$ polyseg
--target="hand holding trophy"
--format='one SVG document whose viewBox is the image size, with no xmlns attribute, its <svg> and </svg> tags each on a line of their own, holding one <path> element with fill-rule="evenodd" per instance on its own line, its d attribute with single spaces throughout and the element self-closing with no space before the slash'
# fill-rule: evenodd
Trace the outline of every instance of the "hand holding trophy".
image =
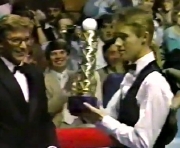
<svg viewBox="0 0 180 148">
<path fill-rule="evenodd" d="M 88 18 L 84 20 L 82 24 L 83 28 L 83 39 L 85 42 L 85 49 L 82 49 L 83 57 L 82 55 L 82 60 L 79 66 L 80 68 L 80 70 L 77 75 L 77 78 L 72 85 L 72 95 L 73 96 L 69 97 L 68 103 L 68 107 L 71 114 L 77 116 L 82 113 L 88 111 L 87 107 L 82 103 L 86 102 L 90 104 L 95 107 L 97 107 L 97 99 L 95 96 L 94 87 L 95 75 L 94 75 L 96 68 L 96 59 L 97 43 L 96 32 L 95 32 L 97 28 L 97 21 L 91 18 Z"/>
</svg>

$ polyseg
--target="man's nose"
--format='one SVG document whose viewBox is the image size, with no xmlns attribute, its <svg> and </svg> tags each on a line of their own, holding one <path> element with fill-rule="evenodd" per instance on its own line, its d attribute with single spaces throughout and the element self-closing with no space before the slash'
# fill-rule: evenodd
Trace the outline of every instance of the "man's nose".
<svg viewBox="0 0 180 148">
<path fill-rule="evenodd" d="M 63 56 L 60 54 L 58 54 L 54 57 L 57 59 L 61 59 Z"/>
<path fill-rule="evenodd" d="M 20 45 L 20 48 L 25 49 L 27 49 L 27 45 L 25 41 L 22 41 Z"/>
</svg>

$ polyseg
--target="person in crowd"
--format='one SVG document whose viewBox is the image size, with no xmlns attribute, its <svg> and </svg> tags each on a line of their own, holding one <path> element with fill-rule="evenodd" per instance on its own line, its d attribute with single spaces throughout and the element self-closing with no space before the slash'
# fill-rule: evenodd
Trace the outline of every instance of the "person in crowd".
<svg viewBox="0 0 180 148">
<path fill-rule="evenodd" d="M 49 112 L 53 117 L 53 121 L 57 127 L 67 128 L 72 127 L 84 127 L 88 125 L 83 124 L 82 120 L 79 118 L 71 115 L 67 107 L 67 102 L 68 98 L 71 94 L 71 90 L 72 84 L 75 81 L 76 77 L 75 72 L 73 71 L 68 70 L 67 65 L 69 57 L 70 50 L 69 49 L 66 42 L 62 40 L 57 40 L 49 43 L 46 50 L 46 57 L 50 64 L 48 69 L 46 70 L 45 75 L 45 82 L 47 91 L 48 103 Z M 97 87 L 95 87 L 96 95 L 98 98 L 101 97 L 101 87 L 99 75 L 96 73 L 97 83 Z"/>
<path fill-rule="evenodd" d="M 125 71 L 123 66 L 123 62 L 121 60 L 121 56 L 119 52 L 119 47 L 115 44 L 116 40 L 117 39 L 114 39 L 107 41 L 103 47 L 103 51 L 104 59 L 106 60 L 107 64 L 107 66 L 103 68 L 98 70 L 100 77 L 101 75 L 101 81 L 103 85 L 104 80 L 106 80 L 107 76 L 112 73 L 119 73 L 123 74 Z"/>
<path fill-rule="evenodd" d="M 96 19 L 102 16 L 102 15 L 109 14 L 113 14 L 119 6 L 121 8 L 122 6 L 121 1 L 122 1 L 123 5 L 131 5 L 132 3 L 132 1 L 130 0 L 123 1 L 125 0 L 88 0 L 87 1 L 83 9 L 83 13 L 88 17 L 94 18 Z"/>
<path fill-rule="evenodd" d="M 74 72 L 67 69 L 67 63 L 69 56 L 70 51 L 68 47 L 67 48 L 67 43 L 63 40 L 58 39 L 60 40 L 50 42 L 47 47 L 46 50 L 46 58 L 49 62 L 49 67 L 46 69 L 45 74 L 45 82 L 47 91 L 48 103 L 48 108 L 49 112 L 53 117 L 53 122 L 55 123 L 56 127 L 61 127 L 64 119 L 65 123 L 66 121 L 63 114 L 64 107 L 67 102 L 68 97 L 70 93 L 72 83 L 74 75 Z"/>
<path fill-rule="evenodd" d="M 170 77 L 172 82 L 173 83 L 177 84 L 178 88 L 180 85 L 179 85 L 180 83 L 180 71 L 179 73 L 180 68 L 180 64 L 179 60 L 180 56 L 180 51 L 179 49 L 175 49 L 169 53 L 163 66 L 163 70 L 166 74 L 166 75 Z"/>
<path fill-rule="evenodd" d="M 46 10 L 46 20 L 43 22 L 41 22 L 41 26 L 46 36 L 47 39 L 48 40 L 43 42 L 52 41 L 59 38 L 59 34 L 57 30 L 57 27 L 56 27 L 62 11 L 62 5 L 59 0 L 50 1 L 48 0 L 46 4 L 47 5 Z"/>
<path fill-rule="evenodd" d="M 77 71 L 79 66 L 78 64 L 79 62 L 76 57 L 76 50 L 74 46 L 74 44 L 71 44 L 72 42 L 73 37 L 71 36 L 74 36 L 74 32 L 75 28 L 73 20 L 70 14 L 66 13 L 62 13 L 57 26 L 59 34 L 59 38 L 64 38 L 65 41 L 66 39 L 66 43 L 67 41 L 69 45 L 70 43 L 70 57 L 68 61 L 68 69 Z M 78 45 L 77 47 L 79 49 L 80 49 Z"/>
<path fill-rule="evenodd" d="M 45 87 L 43 74 L 34 66 L 30 64 L 25 63 L 26 59 L 29 54 L 29 41 L 31 36 L 31 32 L 32 28 L 31 21 L 27 18 L 16 15 L 11 14 L 7 15 L 0 19 L 0 47 L 1 51 L 0 64 L 0 93 L 2 97 L 0 101 L 1 118 L 0 120 L 1 124 L 0 128 L 1 132 L 0 139 L 0 147 L 5 148 L 17 148 L 21 147 L 26 148 L 43 148 L 47 147 L 52 146 L 58 147 L 57 139 L 56 136 L 55 127 L 48 112 L 47 105 L 47 100 L 45 92 Z"/>
<path fill-rule="evenodd" d="M 180 55 L 180 50 L 178 49 L 177 49 L 173 50 L 173 51 L 169 53 L 163 66 L 163 71 L 166 75 L 166 76 L 169 80 L 170 83 L 173 84 L 174 88 L 173 86 L 172 91 L 174 92 L 178 89 L 180 88 L 180 59 L 179 61 Z M 180 110 L 178 110 L 176 109 L 180 108 L 180 100 L 179 96 L 180 92 L 178 90 L 178 92 L 174 99 L 173 100 L 171 107 L 173 109 L 178 111 L 177 112 L 176 114 L 178 122 L 178 127 L 180 127 L 180 121 L 179 123 L 180 115 Z M 173 140 L 179 139 L 180 135 L 180 131 L 179 129 L 177 135 L 176 133 L 176 138 Z M 170 147 L 171 148 L 171 145 L 175 145 L 177 144 L 178 147 L 178 145 L 179 143 L 172 142 L 171 144 Z M 175 147 L 176 147 L 176 146 L 173 146 Z"/>
<path fill-rule="evenodd" d="M 173 51 L 175 49 L 180 49 L 180 26 L 179 28 L 180 22 L 180 16 L 179 18 L 180 13 L 179 15 L 180 10 L 180 6 L 176 6 L 178 7 L 175 7 L 172 13 L 173 15 L 173 26 L 172 26 L 168 28 L 164 31 L 163 46 L 162 48 L 165 59 L 167 57 L 169 52 Z"/>
<path fill-rule="evenodd" d="M 173 125 L 171 129 L 167 128 L 168 126 L 166 120 L 170 111 L 170 107 L 173 97 L 174 96 L 168 83 L 161 73 L 159 68 L 156 63 L 154 55 L 150 47 L 152 41 L 154 29 L 153 21 L 152 16 L 147 13 L 141 9 L 137 8 L 133 8 L 124 12 L 124 16 L 117 24 L 117 31 L 120 37 L 123 41 L 123 45 L 120 50 L 123 59 L 132 63 L 129 67 L 129 69 L 124 78 L 122 82 L 118 91 L 113 96 L 108 104 L 105 112 L 99 109 L 93 107 L 89 104 L 85 103 L 83 104 L 89 109 L 89 113 L 83 115 L 84 118 L 91 122 L 96 123 L 96 126 L 117 139 L 121 145 L 124 145 L 124 147 L 130 147 L 137 148 L 142 147 L 147 148 L 152 147 L 165 148 L 165 145 L 169 143 L 174 137 L 177 131 L 177 127 Z"/>
<path fill-rule="evenodd" d="M 74 23 L 72 18 L 71 18 L 70 14 L 66 13 L 63 13 L 60 15 L 60 19 L 58 21 L 58 30 L 60 34 L 68 33 L 72 33 L 67 31 L 70 31 L 75 28 L 73 28 Z"/>
<path fill-rule="evenodd" d="M 86 42 L 84 41 L 82 37 L 83 37 L 83 30 L 81 26 L 76 26 L 74 30 L 74 32 L 71 38 L 71 46 L 72 48 L 70 56 L 71 56 L 71 60 L 70 63 L 71 61 L 69 68 L 74 70 L 77 71 L 79 70 L 79 63 L 81 63 L 83 54 L 83 50 L 85 47 Z"/>
<path fill-rule="evenodd" d="M 170 27 L 173 23 L 173 17 L 172 19 L 173 15 L 172 14 L 174 7 L 178 6 L 180 4 L 179 1 L 180 0 L 155 0 L 154 3 L 153 7 L 152 7 L 154 15 L 155 15 L 155 19 L 157 17 L 165 27 L 165 28 Z"/>
<path fill-rule="evenodd" d="M 114 93 L 119 89 L 119 85 L 122 80 L 124 76 L 125 70 L 124 63 L 121 59 L 121 54 L 120 56 L 119 49 L 121 45 L 122 45 L 118 39 L 116 42 L 116 39 L 112 39 L 105 43 L 105 44 L 103 47 L 103 51 L 104 57 L 108 65 L 107 66 L 103 68 L 98 70 L 101 80 L 103 93 L 103 97 L 102 102 L 104 108 L 105 106 L 106 108 L 107 104 Z"/>
<path fill-rule="evenodd" d="M 97 70 L 102 68 L 106 66 L 107 66 L 107 64 L 104 58 L 103 53 L 103 49 L 102 49 L 105 42 L 114 38 L 114 19 L 112 15 L 107 15 L 107 14 L 102 16 L 97 20 L 99 28 L 98 30 L 99 34 L 97 42 L 98 43 L 97 47 L 96 60 L 97 58 L 96 64 L 96 68 Z"/>
</svg>

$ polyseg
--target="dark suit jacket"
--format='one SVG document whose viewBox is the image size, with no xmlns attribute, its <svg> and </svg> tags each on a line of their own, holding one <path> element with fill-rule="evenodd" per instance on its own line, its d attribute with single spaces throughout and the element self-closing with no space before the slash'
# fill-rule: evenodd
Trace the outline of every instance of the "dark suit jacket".
<svg viewBox="0 0 180 148">
<path fill-rule="evenodd" d="M 49 42 L 50 41 L 56 40 L 56 38 L 53 32 L 53 30 L 54 29 L 50 28 L 45 29 L 45 23 L 44 22 L 40 25 L 42 25 L 42 28 L 45 35 Z"/>
<path fill-rule="evenodd" d="M 45 93 L 45 87 L 43 75 L 37 68 L 32 65 L 26 65 L 27 71 L 25 75 L 28 81 L 29 91 L 29 103 L 26 102 L 21 89 L 13 74 L 9 70 L 7 66 L 0 59 L 0 147 L 3 148 L 46 148 L 52 145 L 57 145 L 56 133 L 55 132 L 55 127 L 52 122 L 47 110 L 47 99 Z"/>
</svg>

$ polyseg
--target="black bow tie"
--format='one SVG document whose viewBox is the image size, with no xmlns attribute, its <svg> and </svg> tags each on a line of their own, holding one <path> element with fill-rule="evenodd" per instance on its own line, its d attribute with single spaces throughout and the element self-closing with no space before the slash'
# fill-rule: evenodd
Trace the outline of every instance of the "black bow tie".
<svg viewBox="0 0 180 148">
<path fill-rule="evenodd" d="M 125 67 L 125 68 L 127 71 L 131 70 L 135 71 L 136 69 L 136 64 L 127 64 Z"/>
<path fill-rule="evenodd" d="M 21 73 L 26 74 L 27 73 L 27 69 L 25 65 L 21 66 L 15 66 L 13 72 L 14 75 L 16 72 L 16 71 L 20 71 Z"/>
</svg>

